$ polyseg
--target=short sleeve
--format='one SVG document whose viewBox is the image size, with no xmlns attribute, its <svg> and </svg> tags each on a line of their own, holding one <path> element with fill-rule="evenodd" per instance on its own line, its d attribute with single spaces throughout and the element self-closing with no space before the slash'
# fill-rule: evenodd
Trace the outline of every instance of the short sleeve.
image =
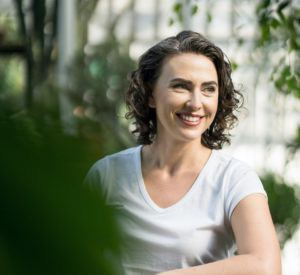
<svg viewBox="0 0 300 275">
<path fill-rule="evenodd" d="M 235 167 L 236 171 L 232 171 L 231 175 L 228 180 L 227 189 L 225 193 L 225 202 L 226 214 L 229 220 L 230 220 L 233 211 L 239 202 L 247 196 L 251 194 L 259 193 L 265 195 L 267 198 L 267 195 L 259 178 L 257 174 L 249 166 L 244 165 L 241 167 Z"/>
<path fill-rule="evenodd" d="M 87 174 L 84 180 L 84 184 L 88 186 L 92 189 L 97 191 L 103 194 L 105 193 L 105 186 L 103 186 L 107 172 L 107 160 L 108 159 L 104 158 L 95 163 L 90 169 Z"/>
</svg>

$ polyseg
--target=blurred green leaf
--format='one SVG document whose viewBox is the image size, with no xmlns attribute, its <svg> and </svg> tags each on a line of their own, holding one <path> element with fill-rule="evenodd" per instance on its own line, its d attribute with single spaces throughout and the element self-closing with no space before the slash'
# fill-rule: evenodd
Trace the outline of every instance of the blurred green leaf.
<svg viewBox="0 0 300 275">
<path fill-rule="evenodd" d="M 183 23 L 183 16 L 181 12 L 179 15 L 178 13 L 178 19 L 180 23 Z"/>
<path fill-rule="evenodd" d="M 295 190 L 299 187 L 295 186 L 290 186 L 284 183 L 284 181 L 279 177 L 271 173 L 267 173 L 261 177 L 264 187 L 268 195 L 268 201 L 273 221 L 279 232 L 277 233 L 279 234 L 281 247 L 283 247 L 284 243 L 291 238 L 298 227 L 300 219 L 300 202 L 296 195 Z"/>
<path fill-rule="evenodd" d="M 280 23 L 277 19 L 273 18 L 272 17 L 271 24 L 272 28 L 276 29 L 279 25 L 280 27 Z"/>
<path fill-rule="evenodd" d="M 295 155 L 300 149 L 300 125 L 298 125 L 297 130 L 295 136 L 292 140 L 293 141 L 291 141 L 287 143 L 287 147 L 289 151 L 292 155 Z"/>
<path fill-rule="evenodd" d="M 287 81 L 288 89 L 292 91 L 296 89 L 297 85 L 297 81 L 295 76 L 292 76 L 288 78 Z"/>
<path fill-rule="evenodd" d="M 281 1 L 278 6 L 277 8 L 277 12 L 282 12 L 282 10 L 289 6 L 291 3 L 291 1 L 289 0 L 284 0 L 286 1 Z"/>
<path fill-rule="evenodd" d="M 182 23 L 183 21 L 182 7 L 182 3 L 177 3 L 173 6 L 173 10 L 175 13 L 179 22 Z"/>
<path fill-rule="evenodd" d="M 199 6 L 195 5 L 191 8 L 191 14 L 192 16 L 196 14 L 198 11 L 198 7 Z"/>
<path fill-rule="evenodd" d="M 262 36 L 261 40 L 260 44 L 261 42 L 261 45 L 264 45 L 265 42 L 269 40 L 270 36 L 270 25 L 266 24 L 264 24 L 261 29 L 262 33 L 261 31 Z"/>
<path fill-rule="evenodd" d="M 282 22 L 286 22 L 286 20 L 285 16 L 281 10 L 280 9 L 277 13 L 279 16 Z"/>
<path fill-rule="evenodd" d="M 234 61 L 232 59 L 231 64 L 233 72 L 234 71 L 238 68 L 238 64 Z"/>
<path fill-rule="evenodd" d="M 212 16 L 210 12 L 206 12 L 206 19 L 208 23 L 211 23 L 212 21 Z"/>
<path fill-rule="evenodd" d="M 238 41 L 238 45 L 241 46 L 244 44 L 244 39 L 240 37 L 239 36 L 237 43 Z"/>
<path fill-rule="evenodd" d="M 1 134 L 0 139 L 2 156 L 0 160 L 1 172 L 0 195 L 1 220 L 0 235 L 0 262 L 4 264 L 7 274 L 122 274 L 119 259 L 119 247 L 121 240 L 115 212 L 105 204 L 102 196 L 83 185 L 83 179 L 91 164 L 99 155 L 91 161 L 92 151 L 87 142 L 77 137 L 68 136 L 59 134 L 56 128 L 48 129 L 45 133 L 29 116 L 13 118 L 1 115 L 0 120 L 0 126 Z"/>
<path fill-rule="evenodd" d="M 258 5 L 257 10 L 265 9 L 268 8 L 271 3 L 271 0 L 264 0 L 260 1 Z"/>
<path fill-rule="evenodd" d="M 176 3 L 173 7 L 173 11 L 177 13 L 177 15 L 180 11 L 181 13 L 182 8 L 182 4 L 180 3 Z"/>
</svg>

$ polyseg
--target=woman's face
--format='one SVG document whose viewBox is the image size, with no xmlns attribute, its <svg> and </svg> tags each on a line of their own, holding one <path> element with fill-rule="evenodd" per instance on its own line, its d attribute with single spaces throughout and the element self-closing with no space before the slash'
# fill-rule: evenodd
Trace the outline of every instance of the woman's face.
<svg viewBox="0 0 300 275">
<path fill-rule="evenodd" d="M 216 114 L 218 106 L 218 79 L 216 70 L 212 61 L 204 55 L 191 53 L 179 54 L 165 60 L 163 65 L 161 74 L 154 87 L 153 94 L 149 101 L 149 106 L 156 109 L 157 123 L 157 137 L 159 140 L 163 139 L 167 141 L 171 139 L 187 142 L 197 139 L 200 141 L 202 135 L 212 123 Z"/>
</svg>

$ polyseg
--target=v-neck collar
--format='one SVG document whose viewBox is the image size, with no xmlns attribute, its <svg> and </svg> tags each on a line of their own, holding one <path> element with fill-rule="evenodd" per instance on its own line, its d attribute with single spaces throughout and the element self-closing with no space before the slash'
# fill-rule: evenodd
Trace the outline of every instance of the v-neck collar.
<svg viewBox="0 0 300 275">
<path fill-rule="evenodd" d="M 193 192 L 199 184 L 199 183 L 203 177 L 205 175 L 206 171 L 211 164 L 213 157 L 214 159 L 215 152 L 213 149 L 208 159 L 204 166 L 200 172 L 192 185 L 185 195 L 182 198 L 172 205 L 168 207 L 164 208 L 159 207 L 151 198 L 146 188 L 143 177 L 142 173 L 141 160 L 141 152 L 143 144 L 137 147 L 137 148 L 135 156 L 136 170 L 136 174 L 138 183 L 143 197 L 147 204 L 155 211 L 159 213 L 163 213 L 171 211 L 175 209 L 186 201 L 195 192 Z"/>
</svg>

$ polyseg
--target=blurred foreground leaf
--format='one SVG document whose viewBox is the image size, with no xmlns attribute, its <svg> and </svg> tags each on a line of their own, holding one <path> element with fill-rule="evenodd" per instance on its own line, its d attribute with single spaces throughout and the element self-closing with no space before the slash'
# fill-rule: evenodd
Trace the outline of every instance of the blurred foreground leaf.
<svg viewBox="0 0 300 275">
<path fill-rule="evenodd" d="M 88 150 L 86 145 L 80 138 L 53 134 L 49 131 L 46 135 L 38 130 L 31 119 L 0 117 L 1 164 L 0 203 L 1 214 L 0 241 L 0 256 L 1 274 L 122 274 L 119 263 L 119 247 L 120 241 L 116 218 L 112 209 L 105 205 L 99 194 L 94 193 L 81 183 L 91 163 L 87 159 Z"/>
</svg>

